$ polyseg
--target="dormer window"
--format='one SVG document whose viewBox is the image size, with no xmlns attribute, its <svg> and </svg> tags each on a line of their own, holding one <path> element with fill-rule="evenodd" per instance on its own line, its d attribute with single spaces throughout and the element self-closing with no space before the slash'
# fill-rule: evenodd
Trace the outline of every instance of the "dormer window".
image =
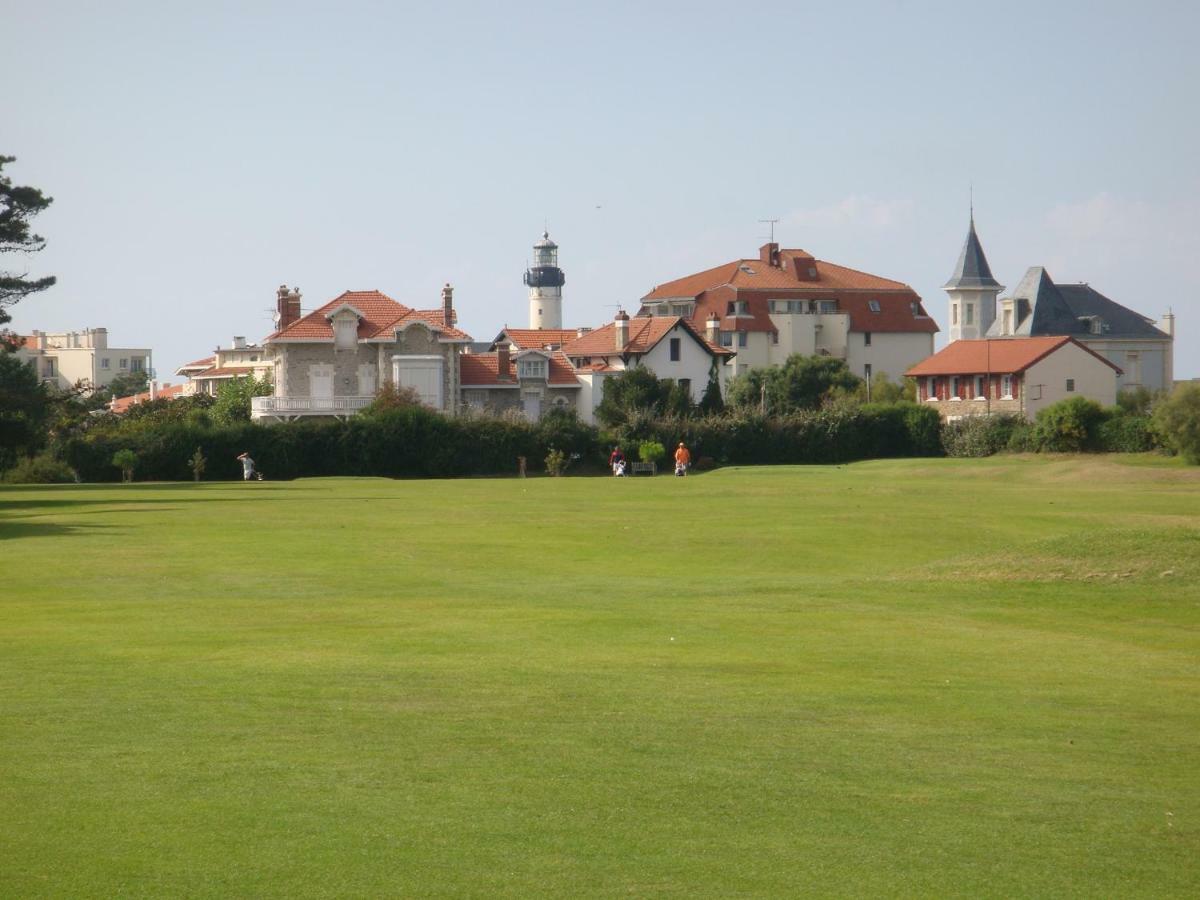
<svg viewBox="0 0 1200 900">
<path fill-rule="evenodd" d="M 867 302 L 870 312 L 878 314 L 881 310 L 880 304 L 878 300 L 871 300 Z"/>
<path fill-rule="evenodd" d="M 335 340 L 335 350 L 354 350 L 357 343 L 358 322 L 356 317 L 345 316 L 337 319 L 334 324 Z"/>
<path fill-rule="evenodd" d="M 518 377 L 522 379 L 533 378 L 547 378 L 547 361 L 542 358 L 529 358 L 518 360 Z"/>
</svg>

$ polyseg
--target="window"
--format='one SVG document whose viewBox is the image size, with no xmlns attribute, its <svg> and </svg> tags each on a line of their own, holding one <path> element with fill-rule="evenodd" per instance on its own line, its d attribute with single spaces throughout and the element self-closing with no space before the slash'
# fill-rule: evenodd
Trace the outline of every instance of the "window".
<svg viewBox="0 0 1200 900">
<path fill-rule="evenodd" d="M 466 404 L 470 407 L 477 410 L 483 410 L 486 406 L 488 393 L 486 390 L 472 389 L 464 391 Z"/>
<path fill-rule="evenodd" d="M 1075 392 L 1075 380 L 1070 378 L 1066 379 L 1065 388 L 1067 392 Z"/>
<path fill-rule="evenodd" d="M 1012 376 L 1007 374 L 1002 376 L 1001 385 L 1002 399 L 1013 399 L 1013 385 Z"/>
<path fill-rule="evenodd" d="M 670 338 L 669 347 L 670 361 L 676 362 L 681 360 L 681 338 Z"/>
<path fill-rule="evenodd" d="M 771 334 L 772 344 L 779 344 L 779 335 L 778 331 L 772 331 Z"/>
<path fill-rule="evenodd" d="M 720 333 L 720 342 L 723 347 L 733 347 L 733 333 L 731 332 L 724 331 Z"/>
<path fill-rule="evenodd" d="M 44 377 L 51 378 L 55 377 L 55 360 L 52 358 L 48 358 L 44 360 L 44 366 L 43 373 Z"/>
<path fill-rule="evenodd" d="M 393 382 L 400 387 L 411 387 L 416 391 L 422 403 L 435 409 L 442 409 L 443 371 L 443 359 L 439 356 L 407 356 L 399 355 L 393 357 Z"/>
<path fill-rule="evenodd" d="M 872 346 L 872 332 L 864 332 L 864 346 Z"/>
<path fill-rule="evenodd" d="M 352 350 L 356 348 L 358 323 L 357 318 L 352 316 L 344 316 L 337 319 L 335 323 L 335 350 Z"/>
<path fill-rule="evenodd" d="M 952 376 L 950 380 L 950 399 L 960 399 L 960 380 L 959 376 Z"/>
<path fill-rule="evenodd" d="M 547 374 L 547 364 L 546 360 L 538 358 L 527 358 L 519 361 L 518 366 L 518 377 L 522 379 L 531 378 L 545 378 Z"/>
<path fill-rule="evenodd" d="M 106 357 L 101 359 L 101 368 L 105 370 L 110 369 L 111 360 Z"/>
<path fill-rule="evenodd" d="M 933 376 L 928 376 L 926 384 L 926 399 L 931 400 L 936 400 L 937 398 L 936 378 Z"/>
<path fill-rule="evenodd" d="M 121 358 L 119 361 L 119 369 L 124 370 L 128 369 L 128 358 Z"/>
<path fill-rule="evenodd" d="M 955 303 L 951 303 L 951 325 L 958 325 L 958 305 Z"/>
<path fill-rule="evenodd" d="M 820 301 L 819 308 L 820 313 L 825 314 L 831 314 L 836 313 L 837 309 L 836 301 Z"/>
<path fill-rule="evenodd" d="M 965 319 L 965 325 L 974 325 L 974 303 L 966 303 L 964 307 Z"/>
<path fill-rule="evenodd" d="M 876 314 L 880 313 L 880 304 L 878 300 L 870 300 L 868 303 L 868 307 L 871 312 Z"/>
<path fill-rule="evenodd" d="M 975 396 L 977 399 L 981 399 L 985 398 L 984 376 L 980 375 L 975 377 Z"/>
<path fill-rule="evenodd" d="M 682 378 L 678 380 L 679 386 L 684 389 L 687 393 L 690 398 L 691 394 L 691 379 Z"/>
<path fill-rule="evenodd" d="M 747 331 L 738 331 L 737 334 L 738 347 L 747 347 Z"/>
<path fill-rule="evenodd" d="M 131 358 L 131 371 L 136 372 L 140 372 L 144 370 L 144 365 L 145 361 L 144 358 Z"/>
<path fill-rule="evenodd" d="M 910 302 L 910 308 L 911 312 L 914 317 L 918 317 L 920 315 L 919 308 L 919 304 L 915 302 Z"/>
</svg>

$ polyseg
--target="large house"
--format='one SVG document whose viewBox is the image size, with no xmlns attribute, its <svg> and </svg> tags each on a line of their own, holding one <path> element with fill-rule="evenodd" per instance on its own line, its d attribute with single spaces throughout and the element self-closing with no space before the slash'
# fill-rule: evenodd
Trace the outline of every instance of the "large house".
<svg viewBox="0 0 1200 900">
<path fill-rule="evenodd" d="M 720 379 L 724 364 L 736 354 L 717 343 L 716 319 L 710 321 L 710 333 L 708 338 L 683 316 L 638 316 L 631 319 L 626 312 L 619 311 L 613 322 L 578 336 L 563 347 L 561 352 L 569 359 L 581 387 L 578 404 L 579 417 L 586 422 L 594 422 L 594 414 L 603 397 L 603 384 L 607 378 L 631 368 L 642 367 L 649 369 L 658 377 L 675 381 L 689 391 L 693 403 L 700 403 L 710 378 Z"/>
<path fill-rule="evenodd" d="M 184 389 L 185 394 L 201 394 L 216 395 L 221 385 L 233 379 L 251 377 L 261 381 L 271 381 L 274 373 L 274 360 L 263 346 L 247 342 L 244 336 L 234 336 L 230 347 L 215 349 L 213 355 L 187 363 L 176 370 L 176 374 L 188 379 Z"/>
<path fill-rule="evenodd" d="M 117 376 L 141 373 L 152 375 L 152 351 L 148 348 L 109 348 L 107 328 L 88 328 L 83 330 L 57 333 L 34 330 L 30 335 L 22 336 L 15 355 L 35 368 L 42 381 L 66 390 L 80 383 L 93 390 L 107 387 Z"/>
<path fill-rule="evenodd" d="M 1070 336 L 1108 360 L 1121 371 L 1117 389 L 1144 387 L 1153 391 L 1170 390 L 1173 383 L 1173 346 L 1176 317 L 1169 311 L 1159 323 L 1116 302 L 1086 284 L 1056 284 L 1043 267 L 1031 267 L 1009 296 L 999 297 L 1004 288 L 994 279 L 977 235 L 972 215 L 966 240 L 951 278 L 944 287 L 950 298 L 950 340 L 987 338 L 1000 339 L 1055 336 Z"/>
<path fill-rule="evenodd" d="M 750 369 L 783 363 L 791 354 L 824 355 L 845 360 L 853 374 L 869 379 L 880 372 L 897 381 L 905 370 L 932 353 L 937 324 L 924 311 L 920 297 L 906 284 L 814 258 L 803 250 L 783 249 L 773 242 L 761 246 L 758 258 L 741 259 L 660 285 L 643 297 L 639 315 L 684 317 L 698 330 L 706 330 L 715 316 L 720 345 L 737 352 L 728 374 L 740 374 Z"/>
<path fill-rule="evenodd" d="M 273 396 L 252 399 L 252 417 L 257 420 L 286 420 L 304 416 L 349 416 L 371 403 L 379 387 L 386 382 L 414 390 L 425 405 L 452 415 L 460 409 L 460 358 L 463 348 L 471 342 L 470 336 L 456 328 L 451 286 L 443 287 L 441 308 L 428 310 L 413 309 L 376 290 L 347 291 L 308 314 L 301 315 L 299 292 L 282 287 L 277 292 L 276 330 L 262 342 L 272 360 Z"/>
<path fill-rule="evenodd" d="M 918 400 L 934 405 L 944 420 L 952 421 L 971 415 L 1014 414 L 1031 419 L 1045 406 L 1073 396 L 1084 396 L 1109 406 L 1115 402 L 1120 369 L 1102 356 L 1069 336 L 1052 336 L 997 339 L 960 339 L 909 369 L 905 374 L 917 380 Z"/>
</svg>

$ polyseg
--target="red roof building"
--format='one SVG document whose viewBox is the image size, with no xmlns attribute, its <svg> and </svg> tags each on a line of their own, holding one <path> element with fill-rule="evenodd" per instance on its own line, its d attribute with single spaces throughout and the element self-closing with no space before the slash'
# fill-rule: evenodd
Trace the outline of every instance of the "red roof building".
<svg viewBox="0 0 1200 900">
<path fill-rule="evenodd" d="M 937 326 L 924 310 L 920 297 L 907 284 L 817 259 L 802 249 L 782 249 L 774 242 L 763 245 L 757 258 L 740 259 L 660 285 L 643 297 L 639 316 L 684 316 L 698 329 L 706 331 L 715 320 L 720 344 L 737 352 L 733 375 L 761 366 L 780 364 L 791 354 L 824 355 L 845 359 L 851 371 L 863 378 L 882 372 L 897 381 L 908 367 L 931 354 Z"/>
</svg>

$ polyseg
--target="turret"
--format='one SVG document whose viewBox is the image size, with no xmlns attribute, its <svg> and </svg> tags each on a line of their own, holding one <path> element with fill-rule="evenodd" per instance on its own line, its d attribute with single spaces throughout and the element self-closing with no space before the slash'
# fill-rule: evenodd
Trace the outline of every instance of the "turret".
<svg viewBox="0 0 1200 900">
<path fill-rule="evenodd" d="M 985 336 L 995 319 L 997 298 L 1003 287 L 993 277 L 985 255 L 975 230 L 972 211 L 968 234 L 954 272 L 949 280 L 943 287 L 950 297 L 949 338 L 951 342 L 961 339 L 978 339 Z"/>
</svg>

